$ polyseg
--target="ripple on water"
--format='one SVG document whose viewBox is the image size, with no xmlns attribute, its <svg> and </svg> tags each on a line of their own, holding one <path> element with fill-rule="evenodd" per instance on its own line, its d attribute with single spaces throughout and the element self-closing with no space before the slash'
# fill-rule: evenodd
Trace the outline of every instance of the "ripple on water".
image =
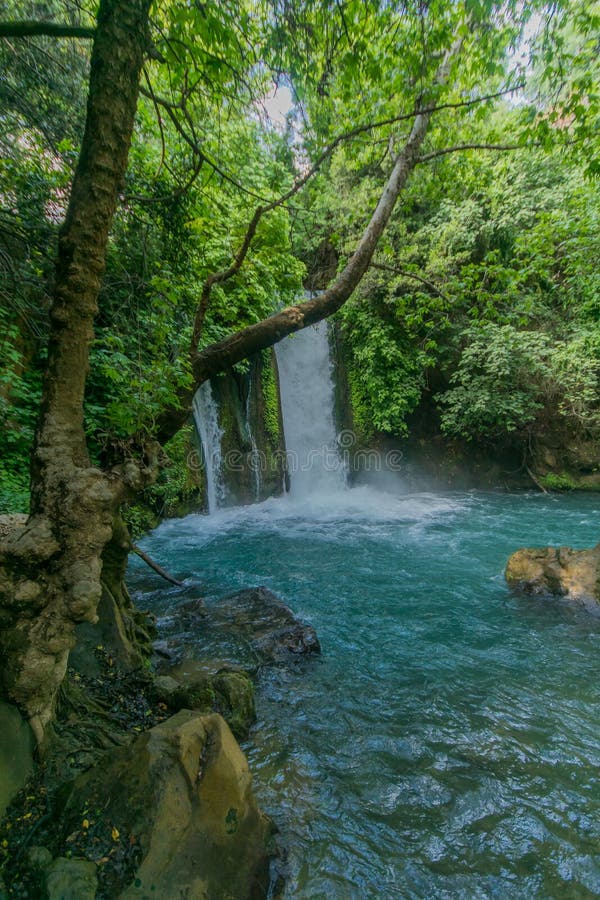
<svg viewBox="0 0 600 900">
<path fill-rule="evenodd" d="M 200 585 L 208 599 L 261 582 L 272 589 L 318 629 L 323 648 L 323 658 L 299 669 L 264 671 L 259 690 L 259 721 L 247 748 L 261 802 L 278 822 L 287 856 L 288 896 L 302 898 L 469 898 L 594 897 L 600 895 L 600 678 L 600 622 L 559 604 L 511 596 L 501 576 L 507 556 L 519 546 L 555 543 L 584 547 L 596 543 L 600 509 L 596 497 L 482 494 L 392 496 L 364 487 L 302 506 L 282 500 L 164 523 L 141 543 L 171 571 Z M 178 634 L 182 627 L 173 613 L 182 591 L 154 587 L 135 561 L 132 578 L 169 633 Z M 202 635 L 189 631 L 184 636 L 191 650 L 205 647 Z"/>
</svg>

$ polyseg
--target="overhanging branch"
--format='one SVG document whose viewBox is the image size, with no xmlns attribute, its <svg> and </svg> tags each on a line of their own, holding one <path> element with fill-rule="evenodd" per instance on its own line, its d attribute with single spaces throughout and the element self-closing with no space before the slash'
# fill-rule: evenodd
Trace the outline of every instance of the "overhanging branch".
<svg viewBox="0 0 600 900">
<path fill-rule="evenodd" d="M 514 144 L 467 143 L 439 149 L 420 156 L 416 163 L 423 163 L 442 156 L 457 152 L 463 152 L 469 150 L 508 151 L 512 151 L 522 149 L 531 149 L 532 146 L 539 146 L 539 144 L 530 145 Z"/>
<path fill-rule="evenodd" d="M 96 32 L 95 27 L 77 26 L 67 24 L 33 21 L 27 21 L 0 22 L 0 38 L 14 38 L 38 36 L 44 36 L 56 38 L 66 38 L 93 39 Z"/>
<path fill-rule="evenodd" d="M 193 384 L 180 393 L 178 407 L 165 410 L 157 422 L 157 439 L 163 444 L 179 429 L 187 417 L 195 389 L 203 382 L 259 351 L 272 346 L 286 336 L 313 324 L 335 313 L 349 298 L 369 267 L 379 240 L 386 227 L 399 196 L 416 165 L 432 114 L 427 108 L 418 108 L 413 114 L 413 122 L 409 136 L 398 155 L 369 222 L 353 254 L 342 271 L 331 286 L 319 296 L 286 308 L 259 322 L 243 329 L 223 340 L 210 345 L 192 356 L 192 368 Z M 463 44 L 459 38 L 446 54 L 435 79 L 436 86 L 445 84 L 449 76 L 451 63 Z M 257 210 L 253 220 L 257 223 L 263 211 Z"/>
<path fill-rule="evenodd" d="M 232 264 L 222 271 L 209 275 L 204 283 L 199 306 L 195 317 L 191 347 L 191 357 L 195 356 L 202 329 L 208 309 L 213 284 L 225 282 L 239 272 L 249 250 L 260 220 L 263 215 L 283 205 L 302 189 L 319 170 L 323 164 L 333 153 L 338 146 L 364 133 L 414 118 L 416 113 L 412 112 L 361 125 L 339 135 L 324 149 L 310 168 L 300 177 L 295 180 L 291 188 L 278 198 L 258 207 L 249 223 L 243 242 Z M 441 110 L 463 108 L 500 97 L 517 89 L 518 86 L 464 101 L 450 102 L 422 108 L 419 114 L 429 116 Z M 175 122 L 177 105 L 168 102 L 167 107 L 172 120 L 180 132 L 190 144 L 190 139 L 184 135 L 181 127 Z"/>
</svg>

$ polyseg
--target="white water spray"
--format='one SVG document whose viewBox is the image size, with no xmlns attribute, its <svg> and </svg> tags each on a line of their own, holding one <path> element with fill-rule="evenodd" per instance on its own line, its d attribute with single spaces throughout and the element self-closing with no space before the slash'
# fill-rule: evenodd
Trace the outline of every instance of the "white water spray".
<svg viewBox="0 0 600 900">
<path fill-rule="evenodd" d="M 222 504 L 225 498 L 225 491 L 222 474 L 222 458 L 221 443 L 223 432 L 219 424 L 218 408 L 213 396 L 210 381 L 205 381 L 195 393 L 193 401 L 193 416 L 201 440 L 206 476 L 208 508 L 209 513 L 214 513 Z"/>
<path fill-rule="evenodd" d="M 250 380 L 246 404 L 246 429 L 251 448 L 250 468 L 253 474 L 254 486 L 254 498 L 257 503 L 260 499 L 262 482 L 261 475 L 261 455 L 255 440 L 251 423 L 251 410 L 250 405 L 252 386 L 252 381 Z"/>
<path fill-rule="evenodd" d="M 282 415 L 290 479 L 290 494 L 295 499 L 304 499 L 310 496 L 338 493 L 346 488 L 346 476 L 344 466 L 339 454 L 334 416 L 334 386 L 332 376 L 332 365 L 326 320 L 300 331 L 278 343 L 275 348 L 278 366 Z"/>
</svg>

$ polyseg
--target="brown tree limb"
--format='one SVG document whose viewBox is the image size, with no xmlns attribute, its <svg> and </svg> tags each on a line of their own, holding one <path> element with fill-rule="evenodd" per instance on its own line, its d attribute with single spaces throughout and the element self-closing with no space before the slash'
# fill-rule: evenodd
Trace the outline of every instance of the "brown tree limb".
<svg viewBox="0 0 600 900">
<path fill-rule="evenodd" d="M 38 36 L 44 36 L 56 38 L 66 37 L 68 38 L 93 39 L 96 32 L 95 27 L 78 26 L 67 24 L 26 20 L 22 21 L 0 22 L 0 38 L 14 38 Z"/>
<path fill-rule="evenodd" d="M 278 198 L 267 203 L 262 207 L 257 208 L 249 224 L 242 244 L 232 264 L 227 268 L 208 276 L 204 283 L 200 302 L 195 317 L 191 347 L 192 358 L 196 353 L 202 329 L 208 309 L 212 287 L 215 283 L 222 283 L 239 272 L 249 250 L 260 220 L 263 215 L 283 205 L 302 189 L 319 170 L 323 164 L 333 153 L 338 146 L 366 132 L 414 118 L 414 112 L 360 125 L 339 135 L 324 149 L 310 168 L 301 177 L 296 179 L 290 189 Z M 422 109 L 420 113 L 430 115 L 441 110 L 468 107 L 484 101 L 497 98 L 511 92 L 517 88 L 512 88 L 469 100 L 440 104 Z M 170 104 L 174 116 L 175 105 Z M 210 160 L 206 160 L 211 165 Z"/>
<path fill-rule="evenodd" d="M 172 576 L 149 556 L 135 544 L 132 544 L 131 551 L 138 556 L 154 571 L 161 577 L 168 582 L 176 586 L 181 586 L 183 583 Z"/>
</svg>

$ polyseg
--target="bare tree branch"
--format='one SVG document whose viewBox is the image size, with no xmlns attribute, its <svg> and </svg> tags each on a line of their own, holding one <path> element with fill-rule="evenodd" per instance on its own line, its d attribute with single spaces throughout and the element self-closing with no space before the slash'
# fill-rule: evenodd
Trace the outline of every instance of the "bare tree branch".
<svg viewBox="0 0 600 900">
<path fill-rule="evenodd" d="M 426 162 L 444 155 L 469 150 L 511 151 L 522 149 L 529 149 L 533 146 L 538 146 L 538 144 L 498 144 L 476 143 L 467 143 L 444 148 L 422 155 L 416 162 L 421 163 Z"/>
<path fill-rule="evenodd" d="M 132 543 L 131 547 L 131 551 L 142 559 L 151 569 L 168 582 L 176 586 L 181 586 L 182 582 L 176 579 L 147 554 L 136 545 Z"/>
<path fill-rule="evenodd" d="M 13 38 L 37 36 L 44 36 L 56 38 L 64 37 L 73 38 L 93 39 L 96 32 L 95 27 L 78 26 L 66 24 L 25 20 L 27 21 L 0 22 L 0 38 Z"/>
</svg>

